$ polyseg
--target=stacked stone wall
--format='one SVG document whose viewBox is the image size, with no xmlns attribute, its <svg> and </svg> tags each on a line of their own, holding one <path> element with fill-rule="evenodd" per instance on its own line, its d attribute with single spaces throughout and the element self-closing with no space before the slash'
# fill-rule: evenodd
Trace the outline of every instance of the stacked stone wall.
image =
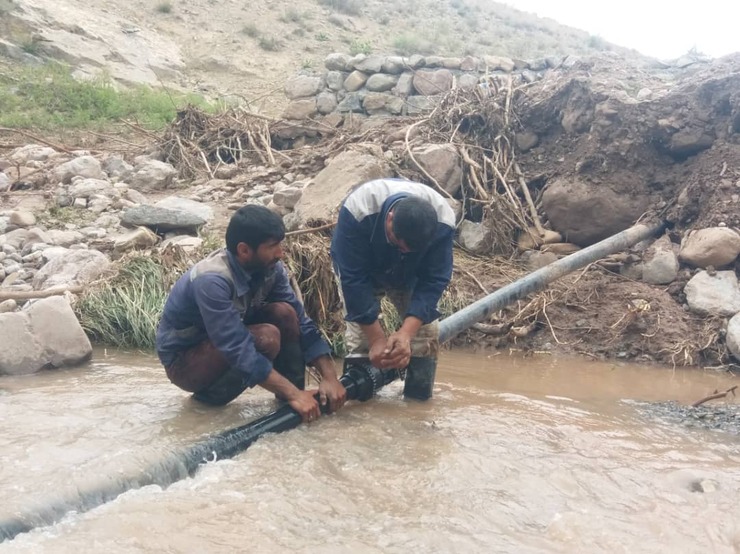
<svg viewBox="0 0 740 554">
<path fill-rule="evenodd" d="M 502 56 L 467 57 L 411 56 L 349 55 L 335 52 L 325 59 L 325 70 L 321 72 L 304 71 L 292 77 L 286 82 L 284 91 L 290 101 L 283 114 L 283 119 L 303 121 L 333 114 L 394 115 L 418 115 L 432 110 L 438 97 L 454 88 L 469 89 L 487 86 L 494 77 L 513 78 L 526 82 L 533 82 L 542 78 L 545 72 L 552 69 L 572 65 L 575 59 L 554 57 L 531 61 L 516 60 Z"/>
</svg>

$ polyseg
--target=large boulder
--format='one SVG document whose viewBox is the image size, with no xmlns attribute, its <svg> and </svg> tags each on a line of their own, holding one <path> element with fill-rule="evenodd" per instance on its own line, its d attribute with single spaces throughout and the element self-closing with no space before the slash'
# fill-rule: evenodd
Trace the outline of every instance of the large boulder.
<svg viewBox="0 0 740 554">
<path fill-rule="evenodd" d="M 598 188 L 580 181 L 558 179 L 548 184 L 543 194 L 543 208 L 553 228 L 562 234 L 567 241 L 582 246 L 587 246 L 620 232 L 631 226 L 646 209 L 647 200 L 636 195 L 630 196 L 616 193 L 610 189 L 602 186 Z"/>
<path fill-rule="evenodd" d="M 367 152 L 352 150 L 348 150 L 336 156 L 327 165 L 304 190 L 301 198 L 295 206 L 295 212 L 302 222 L 313 220 L 334 221 L 339 205 L 353 187 L 365 182 L 376 179 L 391 177 L 392 172 L 386 161 Z"/>
<path fill-rule="evenodd" d="M 70 182 L 75 177 L 80 177 L 92 179 L 105 179 L 106 176 L 102 169 L 99 161 L 91 156 L 81 156 L 58 166 L 52 171 L 53 178 L 57 181 L 66 184 Z"/>
<path fill-rule="evenodd" d="M 185 230 L 193 233 L 206 222 L 203 218 L 197 215 L 177 209 L 173 209 L 148 205 L 138 205 L 130 208 L 125 211 L 121 219 L 121 223 L 125 226 L 132 227 L 145 226 L 150 228 L 156 232 L 162 232 L 174 230 Z"/>
<path fill-rule="evenodd" d="M 689 308 L 692 312 L 704 315 L 733 316 L 740 312 L 740 286 L 734 271 L 719 271 L 712 275 L 706 271 L 699 271 L 686 285 L 684 290 Z"/>
<path fill-rule="evenodd" d="M 56 296 L 34 302 L 29 309 L 23 312 L 0 314 L 0 334 L 4 339 L 4 345 L 0 352 L 0 374 L 16 375 L 33 373 L 45 368 L 71 366 L 86 362 L 92 356 L 92 347 L 67 300 L 61 296 Z"/>
<path fill-rule="evenodd" d="M 155 203 L 154 206 L 173 210 L 178 210 L 189 213 L 202 219 L 206 222 L 212 221 L 214 217 L 214 212 L 212 208 L 206 204 L 193 200 L 177 196 L 169 196 Z"/>
<path fill-rule="evenodd" d="M 130 180 L 130 185 L 139 190 L 158 190 L 163 189 L 170 185 L 177 174 L 177 170 L 170 164 L 156 160 L 145 160 L 136 166 L 135 171 Z"/>
<path fill-rule="evenodd" d="M 692 231 L 682 240 L 680 254 L 681 260 L 688 264 L 704 268 L 711 266 L 719 268 L 732 264 L 740 253 L 740 234 L 734 230 L 726 227 L 714 227 Z"/>
<path fill-rule="evenodd" d="M 32 285 L 35 290 L 41 290 L 56 287 L 66 287 L 78 285 L 84 285 L 96 279 L 110 267 L 110 260 L 106 255 L 96 250 L 70 250 L 68 254 L 53 258 L 39 270 L 33 278 Z"/>
<path fill-rule="evenodd" d="M 416 72 L 413 78 L 413 86 L 420 95 L 425 96 L 432 96 L 447 92 L 452 89 L 454 82 L 454 74 L 449 70 L 443 68 L 438 70 L 422 70 Z"/>
<path fill-rule="evenodd" d="M 491 229 L 483 224 L 474 222 L 467 220 L 463 220 L 460 225 L 458 231 L 458 239 L 463 248 L 475 254 L 482 255 L 491 254 L 492 242 Z"/>
<path fill-rule="evenodd" d="M 429 144 L 413 149 L 413 158 L 416 162 L 417 167 L 421 168 L 437 182 L 439 186 L 449 193 L 454 196 L 459 190 L 462 184 L 463 174 L 460 156 L 456 147 L 451 144 Z"/>
<path fill-rule="evenodd" d="M 284 88 L 285 95 L 291 100 L 315 96 L 321 91 L 324 85 L 324 81 L 322 77 L 318 75 L 309 75 L 304 74 L 294 76 L 286 81 Z"/>
</svg>

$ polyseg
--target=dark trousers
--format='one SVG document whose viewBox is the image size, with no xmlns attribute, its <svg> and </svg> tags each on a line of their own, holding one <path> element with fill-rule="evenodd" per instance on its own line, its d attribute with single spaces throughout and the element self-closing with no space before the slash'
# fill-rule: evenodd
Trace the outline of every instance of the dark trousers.
<svg viewBox="0 0 740 554">
<path fill-rule="evenodd" d="M 237 388 L 241 374 L 232 369 L 226 359 L 210 340 L 206 340 L 179 354 L 173 363 L 166 369 L 167 376 L 173 384 L 186 391 L 196 393 L 203 393 L 225 379 L 229 381 L 226 385 L 231 389 Z M 299 340 L 300 332 L 297 316 L 294 309 L 287 302 L 270 303 L 243 322 L 254 340 L 257 351 L 272 361 L 280 372 L 278 360 L 282 351 L 300 352 Z M 230 390 L 236 398 L 244 389 L 242 385 L 241 390 Z M 294 360 L 292 373 L 297 372 Z M 233 379 L 228 378 L 230 373 L 235 375 Z M 226 404 L 230 399 L 225 402 L 212 402 Z"/>
</svg>

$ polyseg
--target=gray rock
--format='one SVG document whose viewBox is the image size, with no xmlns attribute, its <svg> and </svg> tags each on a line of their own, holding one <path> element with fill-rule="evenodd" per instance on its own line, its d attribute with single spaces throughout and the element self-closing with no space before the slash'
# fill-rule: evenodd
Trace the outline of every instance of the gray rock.
<svg viewBox="0 0 740 554">
<path fill-rule="evenodd" d="M 326 75 L 326 83 L 327 87 L 332 91 L 336 92 L 342 89 L 344 82 L 348 75 L 347 73 L 339 71 L 329 71 Z"/>
<path fill-rule="evenodd" d="M 160 246 L 160 250 L 163 250 L 169 246 L 172 245 L 178 246 L 187 252 L 192 252 L 200 248 L 203 242 L 202 238 L 185 235 L 179 235 L 166 239 Z"/>
<path fill-rule="evenodd" d="M 458 79 L 458 85 L 461 89 L 468 90 L 473 89 L 477 86 L 479 81 L 477 76 L 472 74 L 461 74 Z"/>
<path fill-rule="evenodd" d="M 349 65 L 352 59 L 349 55 L 342 53 L 333 53 L 326 56 L 324 64 L 327 70 L 332 71 L 344 71 L 349 69 Z"/>
<path fill-rule="evenodd" d="M 102 170 L 100 162 L 91 156 L 81 156 L 58 166 L 53 170 L 52 175 L 56 181 L 66 184 L 71 182 L 74 177 L 80 177 L 94 179 L 105 179 L 106 176 Z"/>
<path fill-rule="evenodd" d="M 362 183 L 375 179 L 392 176 L 392 171 L 385 161 L 362 151 L 346 150 L 330 160 L 328 164 L 304 190 L 302 197 L 295 207 L 295 212 L 303 223 L 309 220 L 333 220 L 341 202 L 352 188 Z"/>
<path fill-rule="evenodd" d="M 12 212 L 11 213 L 9 219 L 10 224 L 20 228 L 26 228 L 35 225 L 36 219 L 33 213 L 29 211 L 21 210 L 17 210 Z"/>
<path fill-rule="evenodd" d="M 461 159 L 456 147 L 451 144 L 429 144 L 413 149 L 413 157 L 420 168 L 421 168 L 428 174 L 445 190 L 453 196 L 459 191 L 462 184 L 463 173 L 461 165 Z M 413 164 L 413 159 L 409 161 Z"/>
<path fill-rule="evenodd" d="M 67 299 L 62 296 L 53 296 L 33 303 L 26 313 L 36 341 L 42 345 L 42 356 L 37 365 L 38 369 L 50 366 L 57 368 L 61 367 L 78 365 L 90 359 L 92 352 L 92 347 L 89 340 L 77 319 Z"/>
<path fill-rule="evenodd" d="M 275 192 L 272 201 L 278 206 L 289 209 L 293 209 L 302 197 L 303 193 L 302 189 L 294 187 L 286 187 Z"/>
<path fill-rule="evenodd" d="M 80 198 L 89 199 L 96 195 L 103 195 L 112 198 L 117 198 L 121 196 L 121 192 L 108 181 L 99 179 L 86 179 L 75 180 L 68 190 L 69 195 L 75 198 Z"/>
<path fill-rule="evenodd" d="M 169 196 L 155 203 L 153 206 L 173 210 L 177 210 L 188 213 L 200 218 L 206 222 L 211 222 L 214 218 L 214 210 L 209 206 L 200 202 L 177 196 Z"/>
<path fill-rule="evenodd" d="M 11 180 L 10 179 L 5 173 L 1 172 L 0 173 L 0 192 L 3 192 L 9 190 L 11 184 Z M 1 229 L 0 232 L 2 232 Z"/>
<path fill-rule="evenodd" d="M 129 189 L 125 191 L 124 196 L 125 199 L 136 204 L 146 204 L 147 200 L 145 196 L 137 190 L 133 189 Z"/>
<path fill-rule="evenodd" d="M 354 65 L 355 69 L 364 73 L 372 74 L 375 73 L 379 73 L 382 69 L 384 61 L 385 61 L 383 57 L 374 55 L 371 55 L 355 62 Z"/>
<path fill-rule="evenodd" d="M 399 77 L 394 75 L 384 74 L 380 72 L 369 77 L 365 85 L 369 91 L 378 92 L 384 92 L 393 89 L 397 84 Z"/>
<path fill-rule="evenodd" d="M 159 236 L 146 227 L 139 227 L 134 230 L 114 238 L 114 250 L 119 253 L 127 252 L 133 250 L 147 249 L 153 247 L 159 240 Z"/>
<path fill-rule="evenodd" d="M 282 114 L 283 119 L 300 121 L 310 119 L 318 114 L 316 98 L 306 98 L 308 99 L 295 100 L 288 104 Z"/>
<path fill-rule="evenodd" d="M 608 237 L 629 227 L 644 211 L 648 199 L 635 196 L 631 197 L 616 193 L 604 186 L 597 188 L 585 182 L 560 178 L 549 183 L 543 194 L 543 208 L 553 228 L 562 234 L 567 241 L 582 246 L 587 246 Z"/>
<path fill-rule="evenodd" d="M 30 144 L 18 148 L 12 151 L 9 157 L 15 164 L 22 165 L 26 165 L 30 162 L 35 161 L 44 162 L 57 153 L 53 148 L 34 144 Z"/>
<path fill-rule="evenodd" d="M 351 92 L 355 92 L 362 88 L 365 84 L 368 78 L 368 75 L 360 71 L 355 70 L 351 73 L 344 82 L 343 87 L 346 91 Z"/>
<path fill-rule="evenodd" d="M 145 226 L 150 228 L 157 232 L 162 232 L 172 230 L 183 230 L 187 229 L 193 232 L 206 223 L 204 219 L 191 213 L 148 205 L 138 205 L 125 211 L 121 220 L 123 225 L 131 227 Z"/>
<path fill-rule="evenodd" d="M 4 301 L 0 302 L 0 314 L 5 313 L 10 313 L 16 311 L 17 307 L 17 303 L 14 299 L 9 299 Z"/>
<path fill-rule="evenodd" d="M 77 231 L 67 230 L 58 230 L 50 230 L 46 232 L 47 238 L 47 242 L 52 245 L 66 247 L 76 243 L 81 242 L 84 238 L 82 234 Z"/>
<path fill-rule="evenodd" d="M 170 185 L 177 174 L 177 170 L 170 164 L 156 160 L 150 160 L 148 159 L 137 165 L 134 173 L 131 178 L 131 184 L 133 188 L 140 190 L 158 190 L 163 189 Z"/>
<path fill-rule="evenodd" d="M 392 91 L 396 95 L 404 97 L 411 95 L 414 90 L 413 85 L 413 80 L 414 74 L 411 72 L 407 72 L 400 75 L 396 85 Z"/>
<path fill-rule="evenodd" d="M 107 270 L 110 265 L 110 261 L 107 256 L 96 250 L 70 250 L 68 254 L 54 258 L 44 265 L 35 276 L 32 283 L 34 290 L 41 290 L 54 287 L 63 287 L 79 285 L 85 285 L 97 278 Z"/>
<path fill-rule="evenodd" d="M 402 112 L 404 105 L 403 99 L 389 94 L 374 92 L 368 92 L 363 100 L 363 108 L 369 115 L 386 114 L 392 114 L 397 115 Z"/>
<path fill-rule="evenodd" d="M 695 266 L 705 268 L 709 266 L 720 268 L 732 264 L 740 254 L 740 234 L 731 228 L 725 227 L 712 227 L 689 232 L 683 239 L 681 243 L 680 258 L 682 262 Z"/>
<path fill-rule="evenodd" d="M 25 243 L 28 237 L 28 230 L 20 228 L 9 232 L 5 233 L 4 238 L 5 236 L 4 245 L 2 246 L 9 246 L 13 248 L 13 252 L 17 250 L 20 250 Z M 5 253 L 13 253 L 9 252 L 4 248 Z"/>
<path fill-rule="evenodd" d="M 536 146 L 539 142 L 539 138 L 537 134 L 533 132 L 529 131 L 524 131 L 517 134 L 516 137 L 516 142 L 517 146 L 522 152 L 526 152 L 530 150 Z"/>
<path fill-rule="evenodd" d="M 482 224 L 473 222 L 464 219 L 458 227 L 458 240 L 464 249 L 476 254 L 482 255 L 491 253 L 492 245 L 491 229 Z"/>
<path fill-rule="evenodd" d="M 406 68 L 406 62 L 402 57 L 398 56 L 388 56 L 384 61 L 381 70 L 384 73 L 392 74 L 396 75 L 400 74 L 404 72 Z"/>
<path fill-rule="evenodd" d="M 20 375 L 33 373 L 39 370 L 43 365 L 39 366 L 39 362 L 43 357 L 43 347 L 35 337 L 31 328 L 27 314 L 18 312 L 0 314 L 0 334 L 3 338 L 3 348 L 0 348 L 0 374 L 9 375 Z"/>
<path fill-rule="evenodd" d="M 126 162 L 121 158 L 117 156 L 110 156 L 103 161 L 102 167 L 103 169 L 110 179 L 116 179 L 120 181 L 126 181 L 133 173 L 134 167 Z"/>
<path fill-rule="evenodd" d="M 734 271 L 718 271 L 715 275 L 711 275 L 705 271 L 699 271 L 686 285 L 684 290 L 690 310 L 701 315 L 733 316 L 740 312 L 740 286 Z"/>
<path fill-rule="evenodd" d="M 338 104 L 335 93 L 329 92 L 321 92 L 316 98 L 316 108 L 319 113 L 325 115 L 333 112 L 337 108 Z"/>
<path fill-rule="evenodd" d="M 318 75 L 297 75 L 287 80 L 284 87 L 284 92 L 288 99 L 293 100 L 314 96 L 320 92 L 324 86 L 324 79 Z"/>
<path fill-rule="evenodd" d="M 663 236 L 652 244 L 646 251 L 643 257 L 642 266 L 642 280 L 647 283 L 658 285 L 668 284 L 674 281 L 678 274 L 679 266 L 679 262 L 670 240 L 667 236 Z"/>
<path fill-rule="evenodd" d="M 351 112 L 356 113 L 360 113 L 364 112 L 363 105 L 363 100 L 366 93 L 362 92 L 358 92 L 354 93 L 348 93 L 338 105 L 336 110 L 341 113 L 346 113 Z"/>
<path fill-rule="evenodd" d="M 740 361 L 740 312 L 730 319 L 727 327 L 726 342 L 728 349 L 735 358 L 736 360 Z"/>
<path fill-rule="evenodd" d="M 421 70 L 416 72 L 413 79 L 413 86 L 418 93 L 423 96 L 431 96 L 443 93 L 451 90 L 454 82 L 454 77 L 451 71 L 443 68 L 438 70 Z"/>
<path fill-rule="evenodd" d="M 483 62 L 489 71 L 500 70 L 506 72 L 510 72 L 514 70 L 515 66 L 514 61 L 510 58 L 499 56 L 483 56 Z"/>
</svg>

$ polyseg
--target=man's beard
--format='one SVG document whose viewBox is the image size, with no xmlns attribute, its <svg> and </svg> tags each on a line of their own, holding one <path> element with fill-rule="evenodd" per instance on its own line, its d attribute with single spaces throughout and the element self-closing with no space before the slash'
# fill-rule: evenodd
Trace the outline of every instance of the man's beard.
<svg viewBox="0 0 740 554">
<path fill-rule="evenodd" d="M 242 264 L 242 268 L 250 272 L 259 273 L 263 273 L 269 270 L 273 269 L 280 260 L 280 258 L 276 258 L 271 261 L 267 263 L 261 261 L 249 262 Z"/>
</svg>

